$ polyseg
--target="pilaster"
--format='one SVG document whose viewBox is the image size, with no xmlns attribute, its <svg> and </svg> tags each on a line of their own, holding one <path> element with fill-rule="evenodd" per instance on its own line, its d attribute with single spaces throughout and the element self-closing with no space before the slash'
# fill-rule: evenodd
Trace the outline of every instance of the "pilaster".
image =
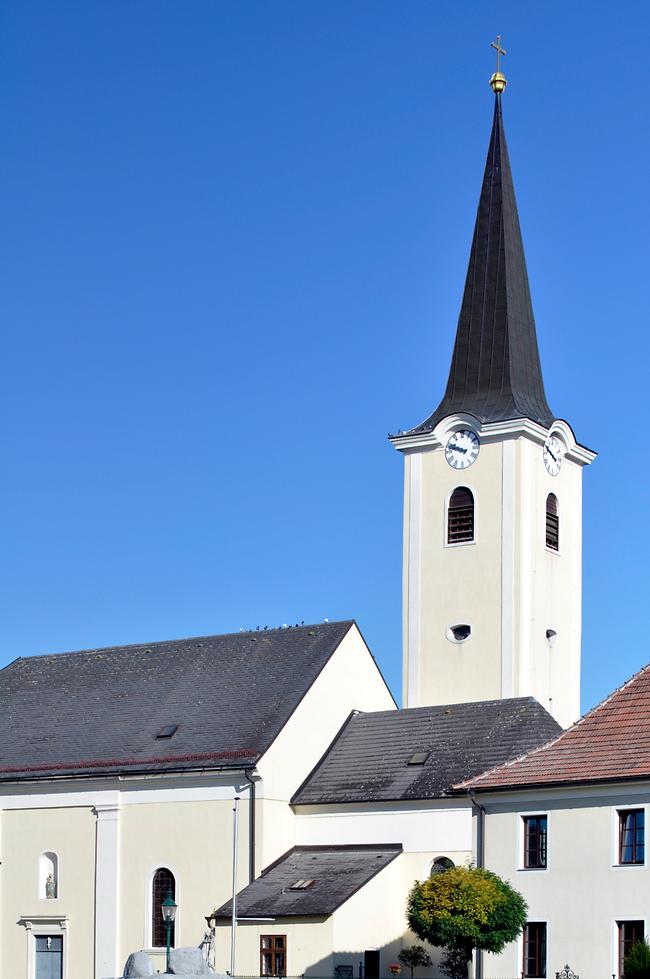
<svg viewBox="0 0 650 979">
<path fill-rule="evenodd" d="M 118 943 L 119 861 L 119 819 L 120 811 L 118 802 L 93 807 L 97 818 L 96 831 L 95 915 L 95 979 L 111 979 L 118 975 L 119 966 L 117 960 Z"/>
</svg>

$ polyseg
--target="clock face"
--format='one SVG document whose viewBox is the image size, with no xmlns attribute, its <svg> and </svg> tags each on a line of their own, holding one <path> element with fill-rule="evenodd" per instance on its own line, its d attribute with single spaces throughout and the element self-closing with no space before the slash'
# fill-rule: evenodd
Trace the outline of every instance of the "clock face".
<svg viewBox="0 0 650 979">
<path fill-rule="evenodd" d="M 468 468 L 478 457 L 480 444 L 478 438 L 475 433 L 469 430 L 462 430 L 452 434 L 448 440 L 445 447 L 445 458 L 449 465 L 458 470 L 462 470 Z"/>
<path fill-rule="evenodd" d="M 543 459 L 546 469 L 551 476 L 556 476 L 559 474 L 562 462 L 562 445 L 556 437 L 551 435 L 547 438 L 543 448 Z"/>
</svg>

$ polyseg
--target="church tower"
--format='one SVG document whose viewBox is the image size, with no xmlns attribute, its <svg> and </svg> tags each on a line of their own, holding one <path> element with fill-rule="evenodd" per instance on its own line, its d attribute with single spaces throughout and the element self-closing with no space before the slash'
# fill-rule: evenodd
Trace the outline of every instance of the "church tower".
<svg viewBox="0 0 650 979">
<path fill-rule="evenodd" d="M 490 79 L 495 95 L 493 122 L 447 388 L 439 406 L 420 426 L 390 438 L 405 460 L 403 591 L 403 686 L 405 707 L 533 695 L 564 727 L 576 720 L 580 711 L 581 591 L 582 567 L 582 470 L 596 454 L 577 443 L 569 423 L 555 418 L 546 400 L 519 221 L 503 124 L 501 98 L 506 79 L 498 72 Z"/>
</svg>

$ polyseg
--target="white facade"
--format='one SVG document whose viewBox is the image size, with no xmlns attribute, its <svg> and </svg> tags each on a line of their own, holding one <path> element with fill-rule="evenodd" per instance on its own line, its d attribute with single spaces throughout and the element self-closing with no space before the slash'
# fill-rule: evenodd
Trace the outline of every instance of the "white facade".
<svg viewBox="0 0 650 979">
<path fill-rule="evenodd" d="M 409 932 L 406 916 L 407 897 L 414 881 L 427 879 L 435 859 L 448 856 L 458 866 L 472 859 L 473 841 L 472 807 L 467 799 L 297 806 L 295 810 L 295 845 L 342 845 L 360 843 L 402 843 L 403 852 L 330 916 L 319 918 L 281 918 L 264 921 L 241 922 L 238 928 L 237 971 L 243 975 L 258 975 L 260 939 L 263 935 L 286 935 L 287 975 L 332 976 L 338 966 L 352 967 L 354 976 L 358 976 L 366 950 L 379 952 L 380 976 L 389 975 L 388 966 L 396 961 L 401 948 L 421 941 Z M 230 929 L 225 922 L 217 926 L 217 971 L 228 967 Z M 419 977 L 436 975 L 441 950 L 430 950 L 434 966 L 418 970 Z"/>
<path fill-rule="evenodd" d="M 484 818 L 484 864 L 519 890 L 528 903 L 528 921 L 546 925 L 546 976 L 552 977 L 567 964 L 580 976 L 620 976 L 619 955 L 620 924 L 643 921 L 646 936 L 650 925 L 650 872 L 647 859 L 635 864 L 621 864 L 619 851 L 620 813 L 641 809 L 646 821 L 650 810 L 650 782 L 642 781 L 627 784 L 482 794 L 477 798 L 486 811 Z M 547 816 L 546 868 L 524 869 L 524 818 L 533 815 Z M 496 956 L 484 956 L 483 973 L 486 979 L 504 979 L 524 973 L 523 937 Z"/>
<path fill-rule="evenodd" d="M 551 430 L 561 446 L 562 462 L 559 474 L 551 476 L 543 463 L 543 448 L 550 431 L 528 420 L 480 425 L 472 415 L 454 415 L 443 420 L 431 434 L 395 436 L 391 441 L 405 456 L 403 591 L 403 687 L 406 707 L 533 695 L 565 728 L 579 717 L 582 565 L 582 469 L 595 455 L 577 444 L 568 424 L 557 420 Z M 474 498 L 474 535 L 470 542 L 450 543 L 447 536 L 448 504 L 454 489 L 467 486 Z M 463 471 L 452 468 L 445 459 L 445 447 L 451 434 L 465 429 L 474 432 L 481 442 L 477 461 Z M 556 495 L 559 508 L 559 550 L 546 547 L 546 504 L 549 494 Z M 461 624 L 471 627 L 470 637 L 457 643 L 449 630 Z"/>
<path fill-rule="evenodd" d="M 205 937 L 205 916 L 231 896 L 232 876 L 233 796 L 240 795 L 238 877 L 239 889 L 295 843 L 294 817 L 288 801 L 340 729 L 352 709 L 383 710 L 395 708 L 394 701 L 357 628 L 353 625 L 254 771 L 202 772 L 94 778 L 53 779 L 1 786 L 0 805 L 0 976 L 35 979 L 35 942 L 38 935 L 63 937 L 63 979 L 109 979 L 120 974 L 128 953 L 143 948 L 151 952 L 159 970 L 164 969 L 164 950 L 152 947 L 152 916 L 161 913 L 152 902 L 152 880 L 157 869 L 166 868 L 174 875 L 177 900 L 176 945 L 196 945 Z M 56 897 L 46 897 L 44 882 L 56 867 Z M 254 820 L 250 806 L 255 791 Z"/>
</svg>

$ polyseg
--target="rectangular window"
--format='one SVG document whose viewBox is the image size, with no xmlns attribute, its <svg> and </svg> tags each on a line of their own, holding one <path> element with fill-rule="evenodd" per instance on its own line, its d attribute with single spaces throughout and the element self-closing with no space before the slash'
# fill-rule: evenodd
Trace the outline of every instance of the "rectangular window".
<svg viewBox="0 0 650 979">
<path fill-rule="evenodd" d="M 619 977 L 624 977 L 624 961 L 625 957 L 636 942 L 644 938 L 644 922 L 641 920 L 633 920 L 631 921 L 618 921 L 618 973 Z"/>
<path fill-rule="evenodd" d="M 644 809 L 619 811 L 619 864 L 644 864 Z"/>
<path fill-rule="evenodd" d="M 35 979 L 62 979 L 63 971 L 63 938 L 59 936 L 35 936 Z"/>
<path fill-rule="evenodd" d="M 547 815 L 542 815 L 523 817 L 524 829 L 524 857 L 523 864 L 525 869 L 544 869 L 547 865 Z"/>
<path fill-rule="evenodd" d="M 287 942 L 286 935 L 262 935 L 260 938 L 260 976 L 267 977 L 286 977 L 286 956 Z"/>
<path fill-rule="evenodd" d="M 546 976 L 546 923 L 538 922 L 529 922 L 524 926 L 523 939 L 523 976 L 540 978 Z"/>
</svg>

